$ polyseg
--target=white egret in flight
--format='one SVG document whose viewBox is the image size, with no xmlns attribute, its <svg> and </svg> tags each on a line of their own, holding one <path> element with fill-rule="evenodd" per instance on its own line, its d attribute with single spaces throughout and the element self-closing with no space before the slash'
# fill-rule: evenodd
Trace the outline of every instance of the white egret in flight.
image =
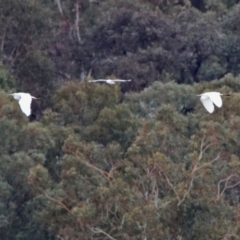
<svg viewBox="0 0 240 240">
<path fill-rule="evenodd" d="M 7 95 L 12 95 L 14 98 L 15 99 L 19 101 L 19 104 L 22 111 L 27 117 L 30 116 L 31 112 L 31 103 L 33 98 L 36 99 L 38 98 L 32 96 L 28 93 L 20 93 L 22 92 L 18 93 L 9 94 Z"/>
<path fill-rule="evenodd" d="M 128 82 L 132 80 L 127 80 L 117 79 L 111 80 L 113 79 L 99 79 L 97 80 L 89 80 L 89 82 L 105 82 L 109 84 L 115 84 L 115 82 Z"/>
<path fill-rule="evenodd" d="M 214 105 L 215 105 L 220 108 L 221 106 L 222 108 L 222 101 L 221 96 L 231 96 L 228 94 L 222 94 L 218 92 L 207 92 L 196 96 L 201 96 L 200 99 L 202 103 L 205 108 L 209 113 L 213 113 L 214 109 Z"/>
</svg>

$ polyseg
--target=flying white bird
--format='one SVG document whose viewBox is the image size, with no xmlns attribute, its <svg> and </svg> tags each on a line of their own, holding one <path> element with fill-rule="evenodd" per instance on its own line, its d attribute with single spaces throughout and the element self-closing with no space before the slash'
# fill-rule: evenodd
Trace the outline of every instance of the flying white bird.
<svg viewBox="0 0 240 240">
<path fill-rule="evenodd" d="M 105 82 L 109 84 L 115 84 L 115 82 L 127 82 L 132 80 L 127 80 L 117 79 L 111 80 L 113 79 L 99 79 L 97 80 L 89 80 L 89 82 Z"/>
<path fill-rule="evenodd" d="M 15 99 L 19 101 L 19 104 L 22 111 L 27 117 L 30 116 L 31 112 L 31 103 L 33 98 L 36 99 L 38 98 L 32 96 L 28 93 L 12 93 L 14 94 L 9 94 L 7 95 L 12 95 L 14 98 Z"/>
<path fill-rule="evenodd" d="M 220 108 L 221 106 L 222 108 L 222 101 L 221 96 L 231 96 L 228 94 L 222 94 L 218 92 L 207 92 L 196 96 L 201 96 L 200 99 L 202 103 L 205 108 L 209 113 L 213 113 L 214 109 L 214 105 L 215 105 Z"/>
</svg>

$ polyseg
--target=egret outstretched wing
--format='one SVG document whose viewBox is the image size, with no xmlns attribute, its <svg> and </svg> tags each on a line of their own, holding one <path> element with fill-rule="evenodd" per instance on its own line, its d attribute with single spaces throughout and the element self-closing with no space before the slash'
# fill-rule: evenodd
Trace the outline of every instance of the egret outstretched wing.
<svg viewBox="0 0 240 240">
<path fill-rule="evenodd" d="M 127 80 L 119 79 L 115 79 L 111 81 L 120 82 L 125 82 L 130 81 L 132 80 Z"/>
<path fill-rule="evenodd" d="M 15 99 L 19 101 L 19 104 L 22 111 L 27 117 L 30 116 L 31 112 L 31 103 L 33 98 L 36 99 L 38 99 L 33 96 L 32 97 L 29 93 L 25 93 L 21 92 L 20 93 L 16 93 L 10 94 L 8 95 L 12 95 L 14 98 Z"/>
<path fill-rule="evenodd" d="M 106 82 L 108 80 L 103 79 L 100 79 L 96 80 L 90 80 L 87 82 Z"/>
<path fill-rule="evenodd" d="M 95 80 L 89 80 L 89 82 L 105 82 L 109 84 L 115 84 L 114 80 L 108 79 L 99 79 Z"/>
<path fill-rule="evenodd" d="M 215 105 L 220 108 L 221 106 L 222 108 L 222 100 L 220 94 L 221 93 L 215 92 L 210 92 L 207 94 L 208 96 Z"/>
<path fill-rule="evenodd" d="M 202 103 L 205 108 L 209 113 L 213 113 L 214 109 L 214 106 L 212 101 L 209 97 L 205 95 L 206 96 L 201 96 L 200 100 L 201 100 Z"/>
<path fill-rule="evenodd" d="M 17 94 L 16 92 L 13 96 L 15 98 L 13 99 L 20 100 L 22 96 L 21 97 L 21 93 Z M 12 95 L 11 93 L 10 95 Z"/>
<path fill-rule="evenodd" d="M 31 106 L 32 98 L 30 94 L 28 95 L 26 95 L 22 96 L 20 100 L 19 99 L 19 104 L 22 111 L 26 116 L 30 116 L 31 112 Z"/>
<path fill-rule="evenodd" d="M 123 82 L 132 81 L 130 80 L 116 79 L 98 79 L 96 80 L 89 80 L 89 82 L 105 82 L 109 84 L 115 84 L 115 82 Z"/>
</svg>

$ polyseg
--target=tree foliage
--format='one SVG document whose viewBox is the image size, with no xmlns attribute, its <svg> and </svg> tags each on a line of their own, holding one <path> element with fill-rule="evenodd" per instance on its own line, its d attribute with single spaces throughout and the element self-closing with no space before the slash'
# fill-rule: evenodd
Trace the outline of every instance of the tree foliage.
<svg viewBox="0 0 240 240">
<path fill-rule="evenodd" d="M 147 239 L 197 239 L 225 239 L 238 240 L 239 236 L 240 143 L 240 111 L 238 105 L 240 99 L 239 56 L 239 1 L 159 1 L 151 0 L 57 1 L 31 0 L 13 1 L 0 2 L 0 61 L 0 231 L 1 239 L 35 240 L 126 239 L 132 240 Z M 41 99 L 34 101 L 33 112 L 38 119 L 30 122 L 21 111 L 18 102 L 6 94 L 17 91 L 27 91 Z M 196 95 L 206 91 L 218 91 L 232 96 L 223 96 L 223 107 L 215 109 L 213 114 L 207 113 Z M 87 82 L 89 78 L 130 78 L 133 82 L 112 84 Z"/>
</svg>

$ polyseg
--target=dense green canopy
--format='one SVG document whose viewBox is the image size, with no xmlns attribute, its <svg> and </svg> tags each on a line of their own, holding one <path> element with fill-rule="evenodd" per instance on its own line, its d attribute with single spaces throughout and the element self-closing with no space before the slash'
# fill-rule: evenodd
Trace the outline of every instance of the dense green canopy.
<svg viewBox="0 0 240 240">
<path fill-rule="evenodd" d="M 240 200 L 240 43 L 240 1 L 183 0 L 174 1 L 140 0 L 94 0 L 59 0 L 55 1 L 35 0 L 0 1 L 0 185 L 0 240 L 84 240 L 151 240 L 165 239 L 170 240 L 240 240 L 239 214 Z M 223 108 L 217 108 L 212 115 L 206 111 L 196 95 L 208 91 L 218 91 L 232 96 L 223 98 Z M 17 101 L 6 95 L 15 91 L 28 92 L 41 99 L 33 100 L 30 121 L 21 111 Z M 90 78 L 118 78 L 133 79 L 128 83 L 109 85 L 105 83 L 87 83 Z"/>
</svg>

